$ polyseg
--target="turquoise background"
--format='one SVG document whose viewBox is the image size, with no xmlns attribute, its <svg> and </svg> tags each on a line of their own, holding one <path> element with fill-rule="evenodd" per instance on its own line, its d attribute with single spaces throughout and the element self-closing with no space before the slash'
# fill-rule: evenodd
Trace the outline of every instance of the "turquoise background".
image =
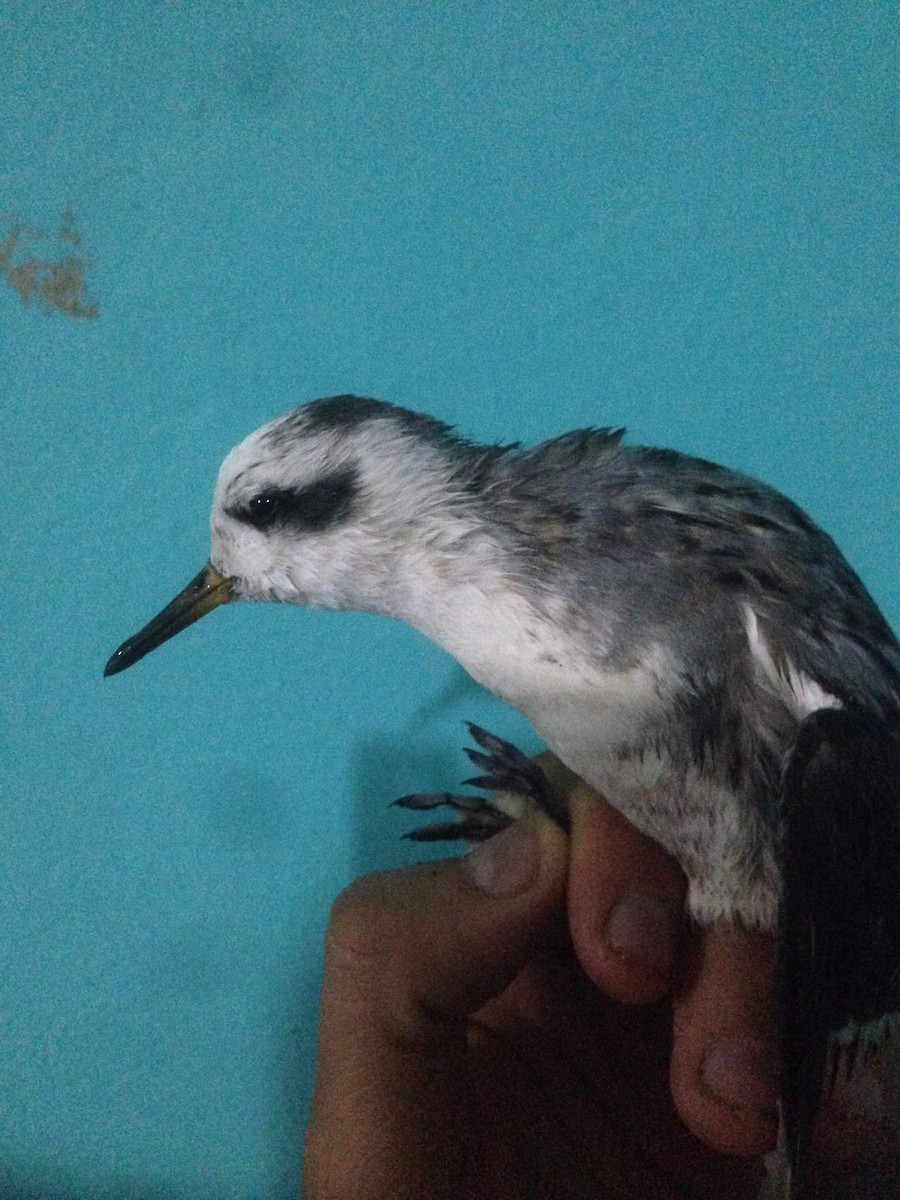
<svg viewBox="0 0 900 1200">
<path fill-rule="evenodd" d="M 459 749 L 467 716 L 535 747 L 521 720 L 466 682 L 449 659 L 410 630 L 373 618 L 246 605 L 221 610 L 118 679 L 100 678 L 106 656 L 189 580 L 206 559 L 209 491 L 224 452 L 262 421 L 315 396 L 353 390 L 431 411 L 479 437 L 539 440 L 580 424 L 628 424 L 633 439 L 697 452 L 782 486 L 835 535 L 895 625 L 900 611 L 896 564 L 897 365 L 889 320 L 896 269 L 896 135 L 892 73 L 899 45 L 892 4 L 279 3 L 29 3 L 0 9 L 0 239 L 22 223 L 16 254 L 82 258 L 90 320 L 21 301 L 12 256 L 0 281 L 2 411 L 2 967 L 0 1195 L 17 1200 L 240 1200 L 297 1196 L 303 1127 L 312 1079 L 321 938 L 331 899 L 353 876 L 418 856 L 399 836 L 410 821 L 384 805 L 408 790 L 453 785 L 467 770 Z M 67 211 L 84 240 L 79 248 L 59 225 Z"/>
</svg>

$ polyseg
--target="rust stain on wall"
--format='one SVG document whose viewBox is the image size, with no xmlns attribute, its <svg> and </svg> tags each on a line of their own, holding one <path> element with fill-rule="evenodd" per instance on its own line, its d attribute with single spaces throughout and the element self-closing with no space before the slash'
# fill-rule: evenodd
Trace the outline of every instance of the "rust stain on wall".
<svg viewBox="0 0 900 1200">
<path fill-rule="evenodd" d="M 9 223 L 10 219 L 0 215 L 0 226 L 7 223 L 8 227 L 0 238 L 0 277 L 16 291 L 25 304 L 36 304 L 44 313 L 60 312 L 74 318 L 85 319 L 96 318 L 100 305 L 87 299 L 85 272 L 91 261 L 81 255 L 82 236 L 77 227 L 75 214 L 70 211 L 63 214 L 58 231 L 51 236 L 29 224 L 21 222 Z"/>
</svg>

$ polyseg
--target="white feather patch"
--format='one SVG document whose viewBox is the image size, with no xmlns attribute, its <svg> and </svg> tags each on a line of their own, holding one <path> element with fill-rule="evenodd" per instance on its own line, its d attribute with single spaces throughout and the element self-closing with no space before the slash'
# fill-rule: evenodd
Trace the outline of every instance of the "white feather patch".
<svg viewBox="0 0 900 1200">
<path fill-rule="evenodd" d="M 842 708 L 841 701 L 822 687 L 815 679 L 797 668 L 789 659 L 785 658 L 782 666 L 776 665 L 770 649 L 760 631 L 757 615 L 750 605 L 746 604 L 744 608 L 746 633 L 752 657 L 765 681 L 797 719 L 801 720 L 813 712 L 826 708 Z"/>
</svg>

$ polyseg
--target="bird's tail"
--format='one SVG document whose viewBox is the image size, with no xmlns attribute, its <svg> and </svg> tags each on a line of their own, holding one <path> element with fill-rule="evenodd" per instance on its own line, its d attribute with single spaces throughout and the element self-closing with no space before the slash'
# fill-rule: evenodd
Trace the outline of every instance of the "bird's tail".
<svg viewBox="0 0 900 1200">
<path fill-rule="evenodd" d="M 778 976 L 784 1080 L 782 1093 L 783 1117 L 791 1180 L 790 1200 L 800 1200 L 810 1194 L 805 1183 L 811 1135 L 819 1107 L 833 1083 L 838 1069 L 852 1070 L 858 1052 L 900 1023 L 900 733 L 879 719 L 848 709 L 824 709 L 810 715 L 802 724 L 784 775 L 784 873 L 779 918 Z"/>
</svg>

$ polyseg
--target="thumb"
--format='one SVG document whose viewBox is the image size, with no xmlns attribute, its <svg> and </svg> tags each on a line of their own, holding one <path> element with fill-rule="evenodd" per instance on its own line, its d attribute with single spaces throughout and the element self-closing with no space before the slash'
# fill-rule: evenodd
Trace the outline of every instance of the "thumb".
<svg viewBox="0 0 900 1200">
<path fill-rule="evenodd" d="M 381 1197 L 462 1197 L 474 1193 L 481 1170 L 473 1135 L 468 1066 L 467 1018 L 512 983 L 563 913 L 568 841 L 547 819 L 535 814 L 518 822 L 460 858 L 372 876 L 353 884 L 336 902 L 327 934 L 317 1076 L 305 1156 L 304 1188 L 310 1199 Z"/>
</svg>

